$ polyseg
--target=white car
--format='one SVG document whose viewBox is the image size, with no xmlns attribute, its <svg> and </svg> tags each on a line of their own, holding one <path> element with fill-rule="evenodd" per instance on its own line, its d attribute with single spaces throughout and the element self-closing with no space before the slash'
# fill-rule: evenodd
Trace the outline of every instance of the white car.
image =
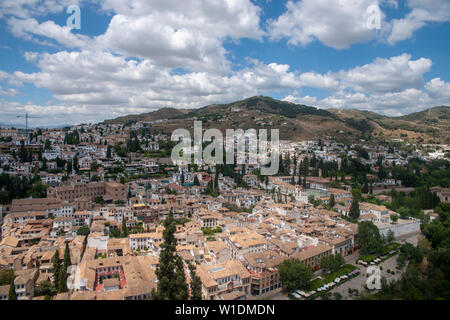
<svg viewBox="0 0 450 320">
<path fill-rule="evenodd" d="M 338 278 L 337 277 L 334 281 L 335 283 L 339 283 L 341 280 Z"/>
<path fill-rule="evenodd" d="M 301 296 L 297 294 L 295 292 L 291 294 L 291 295 L 297 299 L 300 299 L 301 297 Z"/>
</svg>

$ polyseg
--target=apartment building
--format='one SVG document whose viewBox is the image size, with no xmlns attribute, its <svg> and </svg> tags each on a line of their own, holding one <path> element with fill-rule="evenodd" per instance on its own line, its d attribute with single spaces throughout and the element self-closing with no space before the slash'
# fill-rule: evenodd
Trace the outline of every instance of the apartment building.
<svg viewBox="0 0 450 320">
<path fill-rule="evenodd" d="M 251 274 L 252 279 L 251 282 L 251 293 L 254 295 L 261 295 L 272 291 L 282 287 L 278 270 L 279 265 L 287 258 L 272 250 L 268 250 L 249 254 L 245 254 L 243 262 Z"/>
<path fill-rule="evenodd" d="M 263 236 L 253 231 L 248 231 L 246 232 L 240 233 L 233 235 L 228 239 L 228 243 L 230 247 L 233 260 L 234 259 L 242 259 L 244 254 L 259 252 L 267 250 L 267 242 Z"/>
<path fill-rule="evenodd" d="M 304 264 L 308 266 L 314 271 L 320 269 L 320 261 L 322 257 L 328 256 L 332 254 L 332 247 L 326 244 L 319 243 L 317 246 L 311 247 L 299 252 L 293 254 L 291 258 L 297 259 L 304 263 Z"/>
<path fill-rule="evenodd" d="M 130 247 L 131 251 L 142 250 L 156 247 L 156 243 L 159 243 L 163 241 L 163 235 L 162 233 L 159 229 L 157 232 L 147 233 L 143 233 L 133 234 L 129 235 L 129 239 Z"/>
<path fill-rule="evenodd" d="M 202 283 L 202 298 L 205 300 L 244 300 L 250 292 L 251 280 L 251 275 L 241 262 L 234 260 L 229 260 L 222 263 L 216 264 L 198 266 L 196 272 Z"/>
<path fill-rule="evenodd" d="M 123 256 L 101 259 L 96 259 L 82 262 L 77 266 L 80 276 L 80 280 L 74 283 L 75 289 L 80 291 L 83 295 L 87 294 L 91 296 L 91 299 L 118 300 L 146 300 L 150 298 L 152 289 L 156 289 L 157 279 L 153 266 L 155 260 L 150 256 Z M 70 299 L 78 299 L 75 293 Z"/>
<path fill-rule="evenodd" d="M 50 188 L 47 191 L 48 198 L 56 198 L 64 201 L 73 202 L 78 199 L 84 197 L 93 200 L 97 197 L 102 196 L 106 200 L 126 200 L 127 195 L 125 186 L 119 183 L 113 182 L 92 182 L 87 184 L 79 183 L 69 183 L 58 187 Z"/>
</svg>

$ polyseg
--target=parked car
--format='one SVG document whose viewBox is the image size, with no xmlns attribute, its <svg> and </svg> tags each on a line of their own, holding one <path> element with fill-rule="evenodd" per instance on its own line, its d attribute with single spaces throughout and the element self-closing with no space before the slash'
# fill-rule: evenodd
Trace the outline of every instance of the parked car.
<svg viewBox="0 0 450 320">
<path fill-rule="evenodd" d="M 301 296 L 294 292 L 290 294 L 297 299 L 300 299 L 301 297 Z"/>
</svg>

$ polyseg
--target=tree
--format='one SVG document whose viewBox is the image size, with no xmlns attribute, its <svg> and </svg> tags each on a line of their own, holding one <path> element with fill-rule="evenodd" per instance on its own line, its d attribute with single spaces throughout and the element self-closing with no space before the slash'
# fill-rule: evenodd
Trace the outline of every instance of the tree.
<svg viewBox="0 0 450 320">
<path fill-rule="evenodd" d="M 63 267 L 66 271 L 67 269 L 71 264 L 70 254 L 70 250 L 67 242 L 66 241 L 65 252 L 64 251 Z"/>
<path fill-rule="evenodd" d="M 388 243 L 392 243 L 395 239 L 395 235 L 393 231 L 391 230 L 389 230 L 387 234 L 387 238 L 386 239 Z"/>
<path fill-rule="evenodd" d="M 10 269 L 2 269 L 4 270 L 0 270 L 0 286 L 6 285 L 10 284 L 13 279 L 14 281 L 14 271 Z"/>
<path fill-rule="evenodd" d="M 100 204 L 104 204 L 105 202 L 102 196 L 97 196 L 94 200 L 94 202 Z"/>
<path fill-rule="evenodd" d="M 112 156 L 112 149 L 110 145 L 108 145 L 107 150 L 106 156 L 109 160 Z"/>
<path fill-rule="evenodd" d="M 172 210 L 170 210 L 168 216 L 164 222 L 164 228 L 163 237 L 164 241 L 161 246 L 160 261 L 159 265 L 155 272 L 157 276 L 158 280 L 157 290 L 152 290 L 151 298 L 155 300 L 182 300 L 188 298 L 188 289 L 184 273 L 182 259 L 176 254 L 176 248 L 177 240 L 174 235 L 176 228 L 176 223 L 174 219 Z"/>
<path fill-rule="evenodd" d="M 128 237 L 129 233 L 129 232 L 128 228 L 126 224 L 126 220 L 124 217 L 122 220 L 122 237 L 124 238 Z"/>
<path fill-rule="evenodd" d="M 356 220 L 359 218 L 360 214 L 359 201 L 358 199 L 354 197 L 350 208 L 349 215 L 351 218 Z"/>
<path fill-rule="evenodd" d="M 190 282 L 191 290 L 191 300 L 202 300 L 202 296 L 201 287 L 202 285 L 201 280 L 197 275 L 195 271 L 196 271 L 196 269 L 195 265 L 191 264 L 189 264 L 189 268 L 191 277 L 191 284 Z"/>
<path fill-rule="evenodd" d="M 47 194 L 47 186 L 43 184 L 43 183 L 39 181 L 39 182 L 34 184 L 31 190 L 31 196 L 34 198 L 46 198 Z"/>
<path fill-rule="evenodd" d="M 57 291 L 53 284 L 49 281 L 41 281 L 37 287 L 35 289 L 34 296 L 47 296 L 45 297 L 46 299 L 48 298 L 55 295 L 57 292 Z"/>
<path fill-rule="evenodd" d="M 49 150 L 51 147 L 51 143 L 49 139 L 46 139 L 44 147 L 45 150 Z"/>
<path fill-rule="evenodd" d="M 329 205 L 332 209 L 335 205 L 335 201 L 334 194 L 331 194 L 330 197 L 329 201 Z"/>
<path fill-rule="evenodd" d="M 67 283 L 67 273 L 64 267 L 62 267 L 59 269 L 58 276 L 58 284 L 57 289 L 58 287 L 58 293 L 68 292 Z"/>
<path fill-rule="evenodd" d="M 363 221 L 358 224 L 358 236 L 359 242 L 361 246 L 361 251 L 363 254 L 370 253 L 376 253 L 380 252 L 383 246 L 383 241 L 379 231 L 378 227 L 370 221 Z"/>
<path fill-rule="evenodd" d="M 86 225 L 82 226 L 77 230 L 77 235 L 79 235 L 86 236 L 90 234 L 90 230 L 88 226 Z"/>
<path fill-rule="evenodd" d="M 391 215 L 390 218 L 393 223 L 396 223 L 398 220 L 398 215 Z"/>
<path fill-rule="evenodd" d="M 421 236 L 420 236 L 418 240 L 418 244 L 417 245 L 423 253 L 424 255 L 428 255 L 432 250 L 431 242 L 426 239 L 425 237 Z"/>
<path fill-rule="evenodd" d="M 57 282 L 58 284 L 58 276 L 60 269 L 61 265 L 60 267 L 59 251 L 58 247 L 55 252 L 55 254 L 52 261 L 53 263 L 53 278 L 55 286 L 56 287 L 58 287 Z"/>
<path fill-rule="evenodd" d="M 195 175 L 194 178 L 194 183 L 193 181 L 194 185 L 195 186 L 199 186 L 200 185 L 197 175 Z"/>
<path fill-rule="evenodd" d="M 363 189 L 364 190 L 362 190 L 364 194 L 368 194 L 369 192 L 369 186 L 367 180 L 364 182 Z"/>
<path fill-rule="evenodd" d="M 335 255 L 331 255 L 322 257 L 320 261 L 320 265 L 324 272 L 333 272 L 339 269 L 345 262 L 344 258 L 339 254 Z"/>
<path fill-rule="evenodd" d="M 15 290 L 14 279 L 13 279 L 10 284 L 8 295 L 8 300 L 17 300 L 17 296 Z"/>
<path fill-rule="evenodd" d="M 294 290 L 298 288 L 303 288 L 307 286 L 312 278 L 313 274 L 311 269 L 297 259 L 291 259 L 283 261 L 278 268 L 279 272 L 281 281 L 287 290 L 290 291 Z"/>
</svg>

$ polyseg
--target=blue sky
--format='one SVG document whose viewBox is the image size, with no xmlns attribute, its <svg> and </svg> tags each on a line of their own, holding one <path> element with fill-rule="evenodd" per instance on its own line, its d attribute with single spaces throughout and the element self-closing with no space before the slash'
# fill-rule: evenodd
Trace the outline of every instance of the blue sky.
<svg viewBox="0 0 450 320">
<path fill-rule="evenodd" d="M 440 105 L 450 105 L 450 63 L 448 59 L 450 26 L 450 2 L 446 0 L 299 0 L 295 1 L 245 0 L 193 0 L 186 2 L 171 0 L 122 0 L 88 1 L 78 0 L 28 1 L 26 5 L 14 0 L 2 0 L 0 7 L 0 124 L 17 124 L 17 116 L 27 112 L 34 117 L 30 124 L 36 126 L 95 122 L 126 114 L 152 111 L 162 107 L 195 108 L 214 103 L 226 103 L 257 94 L 267 95 L 283 100 L 325 108 L 355 108 L 396 116 Z M 66 25 L 68 5 L 79 5 L 81 30 L 71 29 Z M 366 25 L 368 21 L 379 24 L 379 29 L 373 30 Z"/>
</svg>

